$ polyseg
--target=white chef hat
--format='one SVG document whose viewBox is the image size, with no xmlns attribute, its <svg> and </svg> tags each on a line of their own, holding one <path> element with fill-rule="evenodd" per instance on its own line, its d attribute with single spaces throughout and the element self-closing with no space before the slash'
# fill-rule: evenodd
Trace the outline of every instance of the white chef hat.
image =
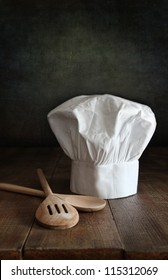
<svg viewBox="0 0 168 280">
<path fill-rule="evenodd" d="M 118 97 L 106 94 L 102 95 L 80 96 L 72 98 L 54 109 L 48 115 L 48 120 L 51 128 L 63 150 L 72 159 L 70 186 L 71 191 L 80 194 L 97 196 L 107 199 L 119 198 L 129 196 L 137 193 L 139 166 L 139 158 L 149 142 L 156 128 L 156 122 L 154 114 L 151 109 L 147 106 Z"/>
</svg>

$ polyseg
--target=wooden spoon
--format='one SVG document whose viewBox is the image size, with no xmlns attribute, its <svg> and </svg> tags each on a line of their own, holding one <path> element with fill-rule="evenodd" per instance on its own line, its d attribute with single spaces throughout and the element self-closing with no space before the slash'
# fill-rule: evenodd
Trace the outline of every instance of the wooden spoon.
<svg viewBox="0 0 168 280">
<path fill-rule="evenodd" d="M 89 212 L 98 211 L 104 208 L 106 204 L 106 201 L 103 199 L 96 197 L 80 195 L 62 194 L 55 194 L 54 192 L 54 195 L 56 195 L 60 198 L 64 200 L 73 206 L 78 210 L 86 212 Z M 44 192 L 36 189 L 26 187 L 12 184 L 4 183 L 0 183 L 0 189 L 3 190 L 12 192 L 19 193 L 27 195 L 35 196 L 44 198 L 46 196 Z"/>
<path fill-rule="evenodd" d="M 42 185 L 44 191 L 47 197 L 46 198 L 40 205 L 37 210 L 35 216 L 39 224 L 45 227 L 52 229 L 63 229 L 70 228 L 74 226 L 78 223 L 79 219 L 79 215 L 76 209 L 71 205 L 53 194 L 48 184 L 47 183 Z M 41 170 L 39 169 L 37 171 L 41 176 Z"/>
</svg>

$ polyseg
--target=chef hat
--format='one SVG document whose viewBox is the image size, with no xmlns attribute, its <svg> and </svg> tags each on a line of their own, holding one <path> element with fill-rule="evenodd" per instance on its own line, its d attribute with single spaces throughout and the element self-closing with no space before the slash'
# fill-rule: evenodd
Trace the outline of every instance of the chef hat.
<svg viewBox="0 0 168 280">
<path fill-rule="evenodd" d="M 156 124 L 155 116 L 149 107 L 144 105 L 111 95 L 93 95 L 89 96 L 80 96 L 72 98 L 54 109 L 48 115 L 48 120 L 51 128 L 64 152 L 72 159 L 70 186 L 71 191 L 80 194 L 97 196 L 107 199 L 119 198 L 129 196 L 137 193 L 137 189 L 139 168 L 139 158 L 149 142 L 155 130 Z"/>
</svg>

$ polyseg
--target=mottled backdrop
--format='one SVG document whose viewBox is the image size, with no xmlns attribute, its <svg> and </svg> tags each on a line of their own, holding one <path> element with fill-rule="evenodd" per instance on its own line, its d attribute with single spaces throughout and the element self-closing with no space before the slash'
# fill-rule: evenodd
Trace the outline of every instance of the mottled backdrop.
<svg viewBox="0 0 168 280">
<path fill-rule="evenodd" d="M 43 146 L 58 145 L 49 127 L 46 116 L 49 111 L 64 101 L 77 95 L 86 94 L 97 94 L 108 93 L 123 97 L 149 105 L 156 115 L 158 126 L 155 134 L 151 142 L 152 145 L 167 145 L 168 141 L 168 56 L 168 1 L 164 0 L 150 1 L 124 0 L 13 0 L 0 0 L 0 146 Z"/>
</svg>

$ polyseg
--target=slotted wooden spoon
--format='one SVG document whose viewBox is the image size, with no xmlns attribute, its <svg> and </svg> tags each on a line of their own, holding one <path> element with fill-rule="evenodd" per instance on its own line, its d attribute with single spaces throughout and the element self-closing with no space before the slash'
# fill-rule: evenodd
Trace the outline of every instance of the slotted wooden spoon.
<svg viewBox="0 0 168 280">
<path fill-rule="evenodd" d="M 37 210 L 35 216 L 39 224 L 45 227 L 52 229 L 63 229 L 70 228 L 74 226 L 78 223 L 79 219 L 79 215 L 77 211 L 73 206 L 61 199 L 55 195 L 54 195 L 46 181 L 46 183 L 42 185 L 44 191 L 47 197 L 46 198 L 40 205 Z M 37 170 L 40 179 L 41 178 L 43 174 L 41 169 Z"/>
</svg>

